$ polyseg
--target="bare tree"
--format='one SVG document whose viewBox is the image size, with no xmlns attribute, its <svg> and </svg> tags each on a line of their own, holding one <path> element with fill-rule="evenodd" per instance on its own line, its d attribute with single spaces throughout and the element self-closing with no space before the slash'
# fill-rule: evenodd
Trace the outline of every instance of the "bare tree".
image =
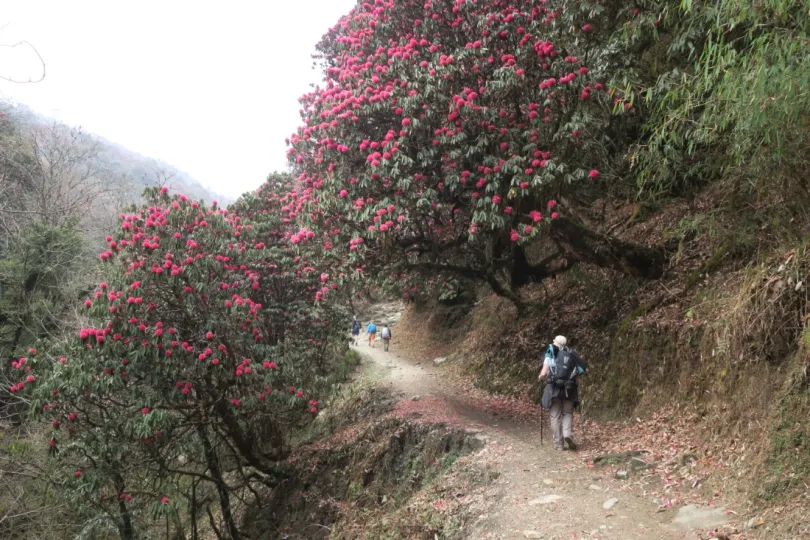
<svg viewBox="0 0 810 540">
<path fill-rule="evenodd" d="M 172 187 L 172 181 L 177 177 L 177 171 L 174 169 L 166 169 L 162 167 L 156 162 L 153 162 L 153 170 L 150 176 L 144 176 L 144 183 L 148 185 L 155 185 L 159 187 Z"/>
<path fill-rule="evenodd" d="M 83 228 L 95 208 L 121 202 L 124 179 L 118 178 L 104 168 L 99 157 L 99 143 L 84 131 L 55 122 L 51 124 L 25 126 L 17 132 L 9 131 L 0 143 L 0 230 L 9 234 L 32 221 L 43 222 L 53 226 Z"/>
</svg>

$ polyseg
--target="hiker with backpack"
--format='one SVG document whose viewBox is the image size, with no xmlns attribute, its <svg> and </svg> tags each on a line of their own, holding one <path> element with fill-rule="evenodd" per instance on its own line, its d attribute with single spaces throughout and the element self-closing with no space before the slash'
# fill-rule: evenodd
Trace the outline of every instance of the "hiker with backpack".
<svg viewBox="0 0 810 540">
<path fill-rule="evenodd" d="M 360 330 L 360 322 L 355 315 L 352 322 L 351 333 L 354 345 L 356 346 L 358 341 Z"/>
<path fill-rule="evenodd" d="M 585 374 L 587 367 L 575 350 L 567 348 L 567 339 L 563 336 L 557 336 L 549 346 L 545 354 L 543 366 L 539 376 L 539 380 L 547 380 L 541 400 L 541 407 L 550 411 L 550 422 L 555 448 L 559 450 L 577 450 L 573 438 L 573 411 L 579 405 L 578 386 L 579 376 Z"/>
<path fill-rule="evenodd" d="M 376 336 L 376 330 L 377 332 L 376 325 L 371 320 L 367 328 L 368 341 L 369 347 L 373 347 Z"/>
<path fill-rule="evenodd" d="M 381 333 L 381 337 L 383 341 L 384 349 L 387 352 L 389 349 L 389 343 L 392 337 L 391 331 L 386 322 L 383 326 Z"/>
</svg>

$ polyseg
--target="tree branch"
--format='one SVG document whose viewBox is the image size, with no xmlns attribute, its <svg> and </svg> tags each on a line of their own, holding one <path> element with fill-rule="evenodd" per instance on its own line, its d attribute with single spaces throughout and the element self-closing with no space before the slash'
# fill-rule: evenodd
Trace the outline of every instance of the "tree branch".
<svg viewBox="0 0 810 540">
<path fill-rule="evenodd" d="M 661 247 L 649 247 L 635 244 L 597 233 L 568 218 L 561 217 L 553 221 L 551 227 L 551 237 L 560 250 L 572 259 L 605 268 L 610 268 L 628 275 L 649 279 L 657 279 L 663 275 L 668 259 L 667 251 Z"/>
<path fill-rule="evenodd" d="M 0 44 L 0 48 L 7 48 L 12 49 L 23 46 L 27 46 L 29 48 L 35 53 L 42 68 L 42 72 L 40 78 L 36 80 L 30 78 L 26 81 L 22 80 L 17 80 L 9 76 L 0 75 L 0 79 L 13 83 L 20 84 L 32 84 L 40 82 L 46 77 L 46 65 L 44 59 L 34 45 L 24 40 L 13 44 Z"/>
</svg>

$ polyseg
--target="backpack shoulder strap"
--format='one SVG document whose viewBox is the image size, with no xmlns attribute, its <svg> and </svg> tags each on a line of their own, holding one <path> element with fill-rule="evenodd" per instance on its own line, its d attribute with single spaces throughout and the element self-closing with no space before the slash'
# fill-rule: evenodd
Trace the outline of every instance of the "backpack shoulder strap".
<svg viewBox="0 0 810 540">
<path fill-rule="evenodd" d="M 562 349 L 558 349 L 555 353 L 555 349 L 553 345 L 554 344 L 550 344 L 548 348 L 547 353 L 552 359 L 551 365 L 549 367 L 552 375 L 556 376 L 557 369 L 559 366 L 558 360 Z"/>
</svg>

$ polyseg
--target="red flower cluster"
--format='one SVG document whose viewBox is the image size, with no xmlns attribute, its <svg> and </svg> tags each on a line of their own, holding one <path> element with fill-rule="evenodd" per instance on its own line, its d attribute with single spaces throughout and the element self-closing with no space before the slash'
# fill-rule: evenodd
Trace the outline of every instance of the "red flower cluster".
<svg viewBox="0 0 810 540">
<path fill-rule="evenodd" d="M 543 2 L 436 2 L 379 0 L 360 4 L 327 33 L 318 48 L 326 63 L 325 84 L 301 98 L 304 123 L 290 138 L 288 156 L 298 172 L 299 186 L 287 202 L 300 218 L 306 205 L 314 236 L 320 236 L 347 256 L 347 268 L 361 259 L 378 255 L 367 249 L 380 243 L 413 246 L 450 246 L 439 254 L 452 258 L 458 237 L 501 236 L 518 243 L 534 237 L 543 226 L 542 201 L 549 199 L 549 188 L 585 177 L 595 164 L 587 161 L 600 153 L 588 151 L 598 140 L 587 138 L 609 120 L 604 105 L 609 98 L 598 78 L 605 75 L 601 67 L 585 66 L 581 58 L 595 58 L 579 35 L 569 33 L 569 27 L 592 33 L 598 21 L 584 22 Z M 290 238 L 296 244 L 305 240 L 299 232 Z M 579 118 L 574 130 L 566 119 Z M 469 37 L 458 43 L 459 32 Z"/>
<path fill-rule="evenodd" d="M 87 453 L 107 435 L 106 445 L 134 448 L 181 444 L 172 434 L 176 424 L 203 410 L 195 422 L 208 423 L 218 402 L 231 403 L 230 413 L 244 429 L 265 429 L 269 424 L 317 412 L 317 401 L 305 398 L 304 387 L 314 395 L 330 386 L 330 342 L 344 331 L 330 304 L 315 305 L 336 289 L 344 274 L 326 258 L 316 264 L 314 256 L 324 238 L 297 224 L 298 213 L 302 211 L 309 193 L 297 190 L 289 177 L 277 177 L 227 210 L 189 202 L 186 197 L 170 195 L 167 190 L 154 189 L 148 206 L 121 215 L 122 226 L 117 235 L 107 237 L 107 273 L 85 303 L 91 325 L 81 329 L 70 353 L 51 362 L 38 362 L 36 375 L 24 356 L 11 364 L 23 374 L 10 389 L 16 393 L 33 386 L 44 402 L 40 412 L 49 417 L 54 433 L 47 444 L 58 448 L 62 424 L 70 421 L 71 447 L 87 446 Z M 111 463 L 101 467 L 82 460 L 77 471 L 94 471 L 94 480 L 103 484 Z M 292 387 L 292 399 L 275 399 L 275 389 Z M 128 441 L 115 426 L 135 426 Z M 268 358 L 258 370 L 251 358 Z M 378 215 L 383 216 L 396 209 L 391 205 Z M 74 410 L 87 411 L 84 422 Z M 105 408 L 89 405 L 103 399 Z M 150 459 L 148 451 L 139 459 Z"/>
</svg>

